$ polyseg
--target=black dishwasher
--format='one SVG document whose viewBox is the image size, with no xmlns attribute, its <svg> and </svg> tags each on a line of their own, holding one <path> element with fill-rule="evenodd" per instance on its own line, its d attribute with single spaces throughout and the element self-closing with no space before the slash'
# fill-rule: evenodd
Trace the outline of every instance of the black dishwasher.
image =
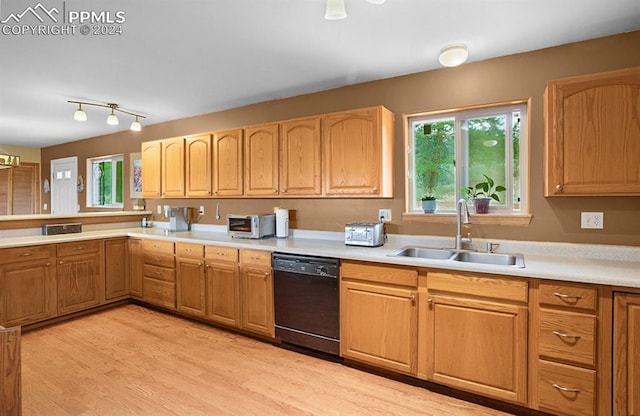
<svg viewBox="0 0 640 416">
<path fill-rule="evenodd" d="M 280 253 L 275 252 L 272 257 L 274 276 L 275 338 L 282 343 L 314 350 L 333 355 L 339 355 L 339 259 Z"/>
</svg>

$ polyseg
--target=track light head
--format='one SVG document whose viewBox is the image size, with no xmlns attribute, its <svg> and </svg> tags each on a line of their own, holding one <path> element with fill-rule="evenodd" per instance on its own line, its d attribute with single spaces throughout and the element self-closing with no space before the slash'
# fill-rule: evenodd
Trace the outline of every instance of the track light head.
<svg viewBox="0 0 640 416">
<path fill-rule="evenodd" d="M 87 120 L 87 116 L 83 109 L 82 110 L 82 105 L 83 104 L 79 103 L 79 108 L 75 111 L 74 116 L 74 120 L 79 121 L 85 121 Z"/>
</svg>

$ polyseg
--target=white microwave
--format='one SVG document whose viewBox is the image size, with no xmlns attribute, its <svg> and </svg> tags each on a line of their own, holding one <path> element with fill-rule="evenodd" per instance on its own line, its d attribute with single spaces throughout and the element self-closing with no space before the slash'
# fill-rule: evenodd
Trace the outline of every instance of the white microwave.
<svg viewBox="0 0 640 416">
<path fill-rule="evenodd" d="M 275 234 L 275 214 L 248 214 L 250 215 L 229 214 L 227 217 L 227 234 L 234 238 L 246 238 L 257 239 L 269 237 L 273 237 Z"/>
</svg>

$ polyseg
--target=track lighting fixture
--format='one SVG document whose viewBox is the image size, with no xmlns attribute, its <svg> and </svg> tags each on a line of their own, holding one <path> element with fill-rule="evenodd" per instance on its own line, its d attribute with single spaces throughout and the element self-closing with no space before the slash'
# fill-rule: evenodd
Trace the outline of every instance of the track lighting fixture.
<svg viewBox="0 0 640 416">
<path fill-rule="evenodd" d="M 87 105 L 112 109 L 106 120 L 108 125 L 119 125 L 119 119 L 115 113 L 116 111 L 130 115 L 135 117 L 135 121 L 132 122 L 130 126 L 130 130 L 138 132 L 142 129 L 139 119 L 142 118 L 146 118 L 145 116 L 125 110 L 121 109 L 117 103 L 95 103 L 72 100 L 68 100 L 68 103 L 78 104 L 78 108 L 74 114 L 74 120 L 79 121 L 87 121 L 87 116 L 85 112 L 82 108 L 83 105 Z"/>
<path fill-rule="evenodd" d="M 347 17 L 345 6 L 345 0 L 326 0 L 325 20 L 339 20 L 343 19 Z M 386 0 L 366 0 L 367 2 L 378 5 L 384 4 Z"/>
</svg>

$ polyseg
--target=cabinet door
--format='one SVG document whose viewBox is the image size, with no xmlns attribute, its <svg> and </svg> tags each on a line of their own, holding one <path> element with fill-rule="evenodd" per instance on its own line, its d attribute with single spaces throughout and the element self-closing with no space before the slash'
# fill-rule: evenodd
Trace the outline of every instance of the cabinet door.
<svg viewBox="0 0 640 416">
<path fill-rule="evenodd" d="M 231 264 L 207 262 L 206 267 L 206 292 L 207 318 L 215 322 L 234 327 L 240 327 L 240 276 L 237 264 Z"/>
<path fill-rule="evenodd" d="M 243 193 L 243 130 L 237 129 L 228 131 L 218 132 L 214 133 L 213 140 L 213 194 L 217 196 L 241 196 Z"/>
<path fill-rule="evenodd" d="M 183 138 L 175 138 L 162 140 L 162 196 L 167 197 L 179 197 L 185 195 L 185 143 Z M 144 164 L 143 165 L 143 179 L 145 175 Z"/>
<path fill-rule="evenodd" d="M 275 335 L 273 297 L 273 275 L 271 269 L 252 267 L 243 267 L 241 271 L 242 285 L 241 284 L 242 302 L 242 328 L 257 333 L 267 335 L 272 337 Z"/>
<path fill-rule="evenodd" d="M 109 300 L 122 297 L 129 296 L 129 263 L 128 242 L 126 238 L 120 238 L 105 241 L 105 299 Z"/>
<path fill-rule="evenodd" d="M 198 136 L 186 138 L 185 144 L 186 162 L 186 196 L 211 196 L 211 163 L 212 159 L 211 154 L 211 135 L 206 134 Z"/>
<path fill-rule="evenodd" d="M 0 266 L 0 299 L 2 308 L 0 312 L 0 324 L 4 326 L 24 325 L 52 317 L 56 315 L 56 291 L 54 267 L 49 259 L 27 262 L 8 264 Z"/>
<path fill-rule="evenodd" d="M 280 194 L 284 196 L 311 195 L 318 195 L 322 194 L 321 181 L 321 150 L 320 117 L 314 117 L 281 123 L 280 128 Z"/>
<path fill-rule="evenodd" d="M 417 317 L 416 294 L 413 290 L 341 281 L 341 352 L 344 357 L 366 362 L 381 367 L 410 374 L 416 374 L 417 364 Z"/>
<path fill-rule="evenodd" d="M 616 293 L 614 307 L 614 384 L 614 416 L 640 416 L 640 294 L 630 294 Z"/>
<path fill-rule="evenodd" d="M 393 115 L 387 110 L 380 107 L 371 108 L 327 115 L 322 118 L 322 129 L 324 148 L 324 183 L 326 196 L 345 196 L 352 195 L 356 196 L 389 197 L 393 194 L 393 133 L 392 128 Z"/>
<path fill-rule="evenodd" d="M 141 239 L 130 238 L 128 242 L 129 246 L 129 267 L 130 289 L 130 294 L 141 299 L 143 292 L 143 271 L 144 261 L 142 243 Z"/>
<path fill-rule="evenodd" d="M 21 375 L 21 329 L 18 327 L 4 329 L 0 325 L 0 415 L 15 416 L 19 416 L 22 414 Z"/>
<path fill-rule="evenodd" d="M 577 195 L 640 195 L 640 173 L 636 167 L 640 158 L 640 131 L 637 127 L 640 123 L 640 93 L 640 67 L 551 81 L 547 84 L 545 107 L 545 155 L 546 175 L 545 196 Z"/>
<path fill-rule="evenodd" d="M 58 313 L 63 314 L 82 310 L 90 307 L 99 305 L 102 293 L 100 288 L 104 286 L 104 282 L 101 278 L 101 271 L 100 264 L 101 256 L 98 254 L 88 254 L 79 256 L 67 257 L 59 259 L 56 271 L 58 291 Z"/>
<path fill-rule="evenodd" d="M 154 141 L 150 142 L 142 142 L 141 155 L 143 169 L 142 182 L 142 188 L 143 196 L 151 198 L 156 197 L 161 197 L 161 176 L 162 146 L 161 141 Z"/>
<path fill-rule="evenodd" d="M 178 258 L 176 262 L 177 264 L 177 270 L 176 277 L 177 281 L 176 292 L 177 310 L 195 316 L 205 316 L 205 273 L 203 260 L 199 260 L 182 258 Z"/>
<path fill-rule="evenodd" d="M 497 302 L 478 301 L 465 298 L 437 296 L 430 296 L 428 301 L 427 322 L 427 332 L 429 341 L 426 345 L 427 351 L 427 376 L 430 380 L 462 389 L 508 401 L 522 404 L 526 403 L 527 353 L 527 307 Z"/>
<path fill-rule="evenodd" d="M 271 196 L 278 195 L 279 166 L 278 145 L 279 128 L 278 124 L 271 124 L 267 125 L 245 128 L 245 150 L 244 155 L 245 173 L 244 177 L 245 181 L 245 195 L 252 196 Z"/>
</svg>

